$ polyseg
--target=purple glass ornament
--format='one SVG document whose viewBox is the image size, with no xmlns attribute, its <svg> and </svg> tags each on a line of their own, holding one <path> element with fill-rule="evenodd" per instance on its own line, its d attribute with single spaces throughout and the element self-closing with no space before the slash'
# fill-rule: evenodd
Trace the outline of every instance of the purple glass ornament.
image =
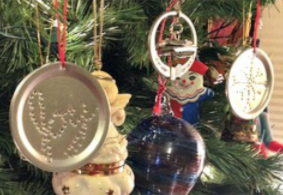
<svg viewBox="0 0 283 195">
<path fill-rule="evenodd" d="M 163 115 L 161 116 L 152 116 L 146 119 L 142 122 L 133 130 L 128 135 L 128 150 L 129 154 L 128 161 L 135 174 L 135 191 L 143 195 L 187 195 L 193 187 L 201 173 L 204 165 L 205 153 L 205 145 L 203 139 L 194 127 L 185 121 L 174 117 L 170 115 Z"/>
</svg>

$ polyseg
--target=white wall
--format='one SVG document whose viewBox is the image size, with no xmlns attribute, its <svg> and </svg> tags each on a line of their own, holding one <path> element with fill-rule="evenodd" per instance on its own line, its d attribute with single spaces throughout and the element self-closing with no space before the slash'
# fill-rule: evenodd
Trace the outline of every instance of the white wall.
<svg viewBox="0 0 283 195">
<path fill-rule="evenodd" d="M 281 141 L 279 142 L 283 143 L 283 12 L 283 4 L 282 0 L 276 0 L 276 7 L 272 5 L 272 6 L 264 9 L 262 15 L 262 20 L 263 24 L 262 29 L 259 29 L 259 34 L 258 36 L 261 41 L 260 48 L 266 51 L 266 52 L 270 57 L 272 61 L 274 66 L 275 78 L 275 86 L 273 94 L 271 101 L 269 105 L 269 110 L 273 135 L 274 140 Z"/>
</svg>

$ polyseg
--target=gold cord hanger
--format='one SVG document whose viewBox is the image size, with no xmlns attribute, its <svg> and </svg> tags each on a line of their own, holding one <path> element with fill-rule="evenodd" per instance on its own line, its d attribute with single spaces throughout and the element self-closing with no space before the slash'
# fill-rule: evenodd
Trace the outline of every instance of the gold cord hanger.
<svg viewBox="0 0 283 195">
<path fill-rule="evenodd" d="M 46 63 L 49 63 L 49 59 L 51 46 L 52 33 L 53 31 L 54 22 L 53 17 L 50 24 L 50 29 L 48 42 L 47 49 L 46 59 Z"/>
<path fill-rule="evenodd" d="M 251 22 L 251 18 L 252 14 L 251 11 L 252 5 L 252 1 L 250 4 L 248 13 L 246 13 L 244 3 L 245 1 L 243 0 L 243 27 L 242 44 L 245 46 L 249 44 L 248 41 L 249 43 L 249 37 Z"/>
<path fill-rule="evenodd" d="M 102 46 L 103 30 L 103 26 L 104 8 L 104 0 L 101 0 L 100 3 L 100 15 L 99 32 L 99 40 L 97 41 L 97 5 L 96 0 L 93 0 L 93 8 L 94 26 L 93 30 L 94 38 L 94 57 L 95 69 L 97 70 L 101 70 L 102 66 Z"/>
<path fill-rule="evenodd" d="M 36 22 L 37 34 L 38 46 L 40 58 L 41 67 L 44 63 L 42 49 L 41 41 L 40 28 L 39 12 L 39 8 L 38 3 L 37 1 L 35 6 L 36 14 Z M 51 46 L 51 39 L 54 23 L 53 18 L 52 21 L 50 25 L 49 39 L 48 40 L 47 47 L 47 51 L 46 56 L 45 63 L 49 63 L 49 59 Z"/>
<path fill-rule="evenodd" d="M 40 63 L 42 67 L 43 64 L 43 56 L 41 46 L 41 42 L 40 27 L 39 12 L 39 8 L 38 3 L 37 1 L 35 6 L 36 14 L 36 23 L 37 33 L 38 47 L 40 59 Z"/>
</svg>

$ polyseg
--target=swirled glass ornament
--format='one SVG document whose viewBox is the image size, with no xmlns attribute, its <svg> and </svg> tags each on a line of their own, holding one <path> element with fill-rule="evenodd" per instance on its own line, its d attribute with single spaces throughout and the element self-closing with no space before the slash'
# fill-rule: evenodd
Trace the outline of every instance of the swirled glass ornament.
<svg viewBox="0 0 283 195">
<path fill-rule="evenodd" d="M 140 123 L 134 130 L 129 133 L 128 138 L 129 143 L 128 148 L 129 153 L 128 162 L 135 174 L 135 191 L 141 194 L 154 195 L 187 195 L 193 187 L 201 173 L 204 165 L 205 153 L 205 145 L 203 139 L 195 128 L 184 120 L 176 118 L 170 115 L 162 115 L 160 116 L 151 116 Z"/>
</svg>

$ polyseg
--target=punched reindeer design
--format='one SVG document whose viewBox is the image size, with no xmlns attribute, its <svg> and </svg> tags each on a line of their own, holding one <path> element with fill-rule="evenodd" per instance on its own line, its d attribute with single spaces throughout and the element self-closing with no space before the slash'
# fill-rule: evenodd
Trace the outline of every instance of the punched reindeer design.
<svg viewBox="0 0 283 195">
<path fill-rule="evenodd" d="M 38 133 L 42 135 L 41 142 L 41 150 L 46 157 L 47 161 L 51 163 L 53 155 L 52 150 L 51 141 L 63 139 L 68 127 L 69 128 L 79 129 L 76 134 L 72 139 L 69 145 L 63 150 L 63 155 L 70 158 L 79 153 L 78 148 L 82 148 L 82 142 L 86 139 L 86 135 L 88 131 L 88 123 L 94 119 L 96 115 L 95 113 L 89 111 L 86 104 L 81 103 L 82 112 L 80 113 L 74 108 L 70 105 L 64 112 L 59 112 L 56 110 L 48 116 L 47 115 L 44 102 L 44 95 L 41 91 L 35 90 L 30 95 L 28 99 L 29 115 L 31 121 Z M 34 114 L 39 112 L 39 115 Z"/>
</svg>

